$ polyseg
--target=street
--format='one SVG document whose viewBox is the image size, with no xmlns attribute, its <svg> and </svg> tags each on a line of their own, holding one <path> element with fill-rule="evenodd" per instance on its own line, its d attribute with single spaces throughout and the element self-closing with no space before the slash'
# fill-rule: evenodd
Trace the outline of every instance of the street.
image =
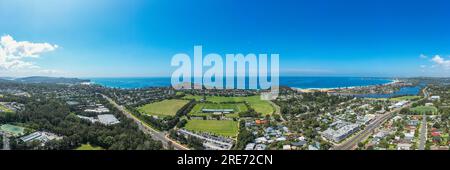
<svg viewBox="0 0 450 170">
<path fill-rule="evenodd" d="M 394 113 L 399 110 L 400 110 L 400 108 L 392 111 L 379 116 L 370 124 L 366 126 L 367 127 L 355 135 L 350 137 L 350 139 L 348 139 L 341 144 L 337 145 L 333 148 L 331 149 L 336 150 L 350 150 L 357 146 L 358 143 L 362 141 L 368 137 L 372 134 L 373 130 L 380 126 L 382 123 L 392 117 L 393 113 Z"/>
<path fill-rule="evenodd" d="M 426 115 L 424 112 L 422 119 L 422 125 L 420 131 L 420 138 L 419 145 L 418 149 L 420 150 L 424 150 L 425 148 L 425 146 L 427 138 L 427 120 Z M 425 98 L 428 98 L 430 94 L 427 92 L 426 88 L 424 88 L 423 93 Z"/>
<path fill-rule="evenodd" d="M 420 131 L 420 138 L 419 145 L 418 149 L 421 150 L 425 150 L 425 145 L 427 138 L 427 125 L 426 116 L 427 115 L 423 114 L 422 121 L 422 123 Z"/>
<path fill-rule="evenodd" d="M 3 137 L 3 150 L 10 150 L 9 139 L 6 133 L 2 133 Z"/>
</svg>

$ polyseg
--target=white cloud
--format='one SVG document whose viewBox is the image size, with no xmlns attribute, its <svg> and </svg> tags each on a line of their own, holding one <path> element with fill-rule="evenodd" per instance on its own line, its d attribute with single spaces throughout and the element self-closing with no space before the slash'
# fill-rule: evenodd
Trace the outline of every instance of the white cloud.
<svg viewBox="0 0 450 170">
<path fill-rule="evenodd" d="M 440 66 L 445 69 L 450 69 L 450 59 L 448 60 L 445 59 L 438 55 L 434 56 L 431 60 L 433 62 L 437 65 Z"/>
<path fill-rule="evenodd" d="M 47 52 L 54 51 L 59 46 L 46 43 L 34 43 L 26 41 L 17 41 L 13 39 L 10 35 L 5 35 L 0 38 L 0 70 L 4 70 L 27 69 L 33 69 L 40 68 L 32 63 L 23 59 L 30 58 L 39 58 L 41 54 Z"/>
<path fill-rule="evenodd" d="M 419 56 L 421 59 L 425 59 L 429 57 L 423 54 L 420 54 L 420 56 Z"/>
<path fill-rule="evenodd" d="M 49 69 L 42 69 L 44 70 L 40 70 L 37 72 L 43 74 L 48 75 L 52 75 L 61 74 L 65 74 L 65 72 L 59 70 Z"/>
</svg>

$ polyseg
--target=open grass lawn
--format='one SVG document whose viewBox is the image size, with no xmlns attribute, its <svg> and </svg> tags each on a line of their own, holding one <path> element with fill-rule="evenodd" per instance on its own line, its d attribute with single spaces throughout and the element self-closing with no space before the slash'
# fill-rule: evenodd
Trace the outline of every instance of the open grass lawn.
<svg viewBox="0 0 450 170">
<path fill-rule="evenodd" d="M 208 101 L 217 103 L 230 102 L 243 102 L 245 101 L 249 103 L 250 107 L 252 107 L 256 112 L 261 113 L 262 113 L 263 116 L 268 114 L 272 114 L 275 110 L 271 104 L 267 101 L 263 100 L 260 99 L 260 96 L 256 95 L 258 96 L 240 97 L 233 97 L 213 96 L 207 96 L 206 99 Z M 203 96 L 199 96 L 187 95 L 183 98 L 188 99 L 192 99 L 199 100 L 203 98 Z"/>
<path fill-rule="evenodd" d="M 204 97 L 202 96 L 196 95 L 192 95 L 188 94 L 184 96 L 183 99 L 189 99 L 189 100 L 193 99 L 197 101 L 199 101 Z"/>
<path fill-rule="evenodd" d="M 408 101 L 412 100 L 419 99 L 422 97 L 420 96 L 402 96 L 400 97 L 391 98 L 388 100 L 396 101 L 410 100 Z"/>
<path fill-rule="evenodd" d="M 0 105 L 0 113 L 4 112 L 8 112 L 12 113 L 13 111 L 1 104 Z"/>
<path fill-rule="evenodd" d="M 410 110 L 415 113 L 420 114 L 427 113 L 436 114 L 438 110 L 436 107 L 432 106 L 419 106 L 415 107 L 410 109 Z"/>
<path fill-rule="evenodd" d="M 105 150 L 101 147 L 95 147 L 89 144 L 84 144 L 79 147 L 74 150 Z"/>
<path fill-rule="evenodd" d="M 236 118 L 238 117 L 238 113 L 247 111 L 248 110 L 247 106 L 243 103 L 238 103 L 234 104 L 228 103 L 197 103 L 190 112 L 189 115 L 194 116 L 205 116 L 212 115 L 212 113 L 204 113 L 203 114 L 202 109 L 234 109 L 234 113 L 226 114 L 225 113 L 225 117 Z"/>
<path fill-rule="evenodd" d="M 177 112 L 180 109 L 190 101 L 186 100 L 170 99 L 172 100 L 165 100 L 158 102 L 147 104 L 138 108 L 139 111 L 146 114 L 153 115 L 161 117 L 170 116 L 174 116 Z"/>
<path fill-rule="evenodd" d="M 401 101 L 408 100 L 410 101 L 415 99 L 419 99 L 422 97 L 420 96 L 400 96 L 402 97 L 386 98 L 367 98 L 365 99 L 374 100 L 385 100 L 398 101 L 396 102 Z"/>
<path fill-rule="evenodd" d="M 17 126 L 9 124 L 3 124 L 5 125 L 1 125 L 0 128 L 1 130 L 13 135 L 14 136 L 19 136 L 24 135 L 25 129 L 24 127 Z"/>
<path fill-rule="evenodd" d="M 275 109 L 273 107 L 268 101 L 262 100 L 261 101 L 260 96 L 249 96 L 251 97 L 246 97 L 246 100 L 255 111 L 259 113 L 262 113 L 263 116 L 266 115 L 274 113 Z"/>
<path fill-rule="evenodd" d="M 211 133 L 217 135 L 229 137 L 236 137 L 239 129 L 237 121 L 227 120 L 188 120 L 188 122 L 185 127 L 188 130 L 195 132 L 206 132 Z"/>
</svg>

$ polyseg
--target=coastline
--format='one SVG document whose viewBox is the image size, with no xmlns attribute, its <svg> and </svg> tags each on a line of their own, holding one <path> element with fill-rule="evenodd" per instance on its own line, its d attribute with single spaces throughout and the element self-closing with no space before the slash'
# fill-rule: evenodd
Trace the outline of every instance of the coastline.
<svg viewBox="0 0 450 170">
<path fill-rule="evenodd" d="M 383 84 L 370 85 L 360 86 L 355 86 L 339 87 L 321 88 L 306 88 L 290 87 L 291 88 L 301 92 L 305 92 L 305 93 L 318 91 L 323 92 L 329 92 L 333 91 L 337 89 L 349 89 L 360 88 L 376 86 L 384 86 L 394 84 L 400 82 L 399 80 L 395 80 L 389 79 L 391 81 Z"/>
</svg>

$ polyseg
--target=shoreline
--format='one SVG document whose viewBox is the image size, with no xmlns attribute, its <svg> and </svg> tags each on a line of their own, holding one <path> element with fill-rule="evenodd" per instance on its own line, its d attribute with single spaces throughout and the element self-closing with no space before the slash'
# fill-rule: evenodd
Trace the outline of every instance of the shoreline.
<svg viewBox="0 0 450 170">
<path fill-rule="evenodd" d="M 383 84 L 370 85 L 360 86 L 355 86 L 339 87 L 321 88 L 306 88 L 290 87 L 291 88 L 301 92 L 312 92 L 317 91 L 326 92 L 333 91 L 337 89 L 350 89 L 361 88 L 375 86 L 384 86 L 394 84 L 400 82 L 399 80 L 389 80 L 391 81 Z"/>
</svg>

